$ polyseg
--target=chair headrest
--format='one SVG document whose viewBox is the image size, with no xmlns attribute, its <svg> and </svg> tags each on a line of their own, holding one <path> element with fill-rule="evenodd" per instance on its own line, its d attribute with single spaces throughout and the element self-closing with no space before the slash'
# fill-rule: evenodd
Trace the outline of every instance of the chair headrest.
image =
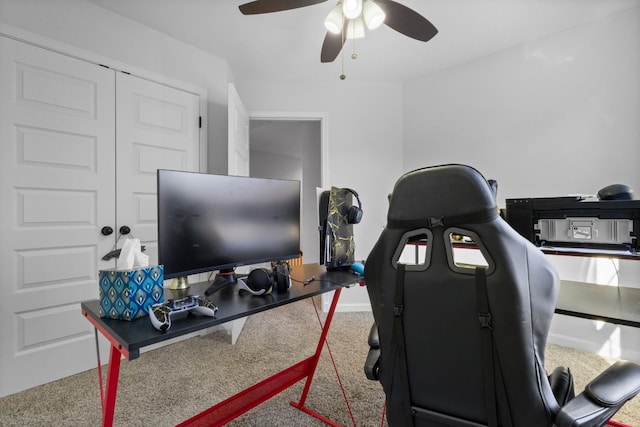
<svg viewBox="0 0 640 427">
<path fill-rule="evenodd" d="M 495 197 L 489 184 L 479 171 L 469 166 L 457 164 L 444 165 L 423 168 L 405 174 L 397 181 L 391 196 L 388 214 L 388 226 L 392 228 L 426 227 L 431 222 L 436 222 L 431 226 L 483 222 L 489 220 L 498 215 Z M 437 219 L 444 219 L 439 225 Z"/>
</svg>

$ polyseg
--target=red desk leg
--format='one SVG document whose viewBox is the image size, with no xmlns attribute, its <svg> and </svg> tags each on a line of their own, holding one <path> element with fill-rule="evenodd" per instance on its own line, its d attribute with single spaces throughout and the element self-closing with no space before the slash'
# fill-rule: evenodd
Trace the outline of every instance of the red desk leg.
<svg viewBox="0 0 640 427">
<path fill-rule="evenodd" d="M 304 412 L 332 426 L 338 427 L 339 425 L 329 419 L 306 407 L 305 404 L 306 400 L 318 362 L 320 358 L 322 350 L 325 344 L 327 336 L 338 301 L 342 289 L 336 289 L 332 301 L 319 341 L 317 345 L 315 354 L 311 359 L 312 362 L 310 367 L 302 394 L 299 402 L 291 402 L 291 405 Z"/>
<path fill-rule="evenodd" d="M 129 360 L 130 353 L 93 318 L 84 310 L 81 311 L 84 317 L 94 326 L 95 330 L 100 332 L 111 344 L 106 387 L 106 396 L 103 395 L 102 374 L 98 337 L 96 331 L 96 351 L 98 364 L 97 371 L 99 378 L 100 395 L 102 408 L 102 426 L 111 427 L 113 423 L 115 405 L 121 359 L 123 356 Z"/>
<path fill-rule="evenodd" d="M 336 289 L 335 293 L 314 355 L 248 388 L 181 423 L 178 427 L 196 426 L 203 427 L 222 426 L 293 385 L 306 378 L 306 381 L 300 403 L 292 402 L 293 406 L 329 425 L 340 426 L 325 417 L 305 407 L 304 403 L 323 348 L 335 309 L 342 289 Z"/>
<path fill-rule="evenodd" d="M 114 414 L 120 367 L 121 359 L 121 353 L 112 345 L 110 353 L 110 359 L 108 367 L 106 390 L 106 395 L 102 405 L 103 418 L 102 427 L 111 427 L 113 424 Z"/>
</svg>

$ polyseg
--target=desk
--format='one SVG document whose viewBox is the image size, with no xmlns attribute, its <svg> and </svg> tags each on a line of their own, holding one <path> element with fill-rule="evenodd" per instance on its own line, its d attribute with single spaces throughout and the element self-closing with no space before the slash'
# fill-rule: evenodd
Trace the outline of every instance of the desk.
<svg viewBox="0 0 640 427">
<path fill-rule="evenodd" d="M 349 271 L 328 271 L 317 264 L 307 264 L 291 269 L 292 287 L 288 293 L 256 297 L 247 293 L 240 296 L 236 285 L 230 286 L 209 297 L 219 308 L 215 317 L 195 316 L 173 320 L 171 328 L 163 333 L 156 330 L 146 316 L 130 322 L 99 317 L 99 300 L 92 300 L 81 303 L 82 313 L 111 344 L 110 356 L 107 376 L 106 393 L 102 397 L 102 384 L 100 385 L 102 398 L 103 426 L 111 426 L 113 422 L 121 357 L 131 360 L 138 358 L 143 347 L 202 330 L 236 319 L 328 292 L 335 291 L 317 346 L 313 355 L 192 417 L 180 426 L 201 425 L 216 426 L 225 424 L 305 378 L 306 382 L 299 402 L 292 402 L 293 406 L 329 424 L 334 423 L 304 406 L 305 401 L 331 322 L 342 288 L 360 281 L 360 277 Z M 203 295 L 209 284 L 204 282 L 192 285 L 187 291 L 190 295 Z M 165 289 L 165 298 L 175 298 L 185 296 L 179 292 Z M 316 279 L 307 285 L 300 283 L 312 276 Z"/>
<path fill-rule="evenodd" d="M 560 290 L 556 306 L 555 313 L 595 320 L 601 320 L 611 323 L 635 327 L 640 327 L 640 289 L 617 286 L 609 286 L 562 280 L 560 286 Z"/>
</svg>

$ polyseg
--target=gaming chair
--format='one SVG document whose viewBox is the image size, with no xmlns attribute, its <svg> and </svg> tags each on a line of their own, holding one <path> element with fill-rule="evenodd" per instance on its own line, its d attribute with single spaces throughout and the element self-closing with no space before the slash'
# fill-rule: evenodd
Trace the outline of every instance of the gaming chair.
<svg viewBox="0 0 640 427">
<path fill-rule="evenodd" d="M 574 397 L 572 377 L 568 369 L 559 367 L 549 377 L 544 364 L 544 351 L 559 288 L 558 276 L 541 251 L 511 228 L 499 215 L 491 186 L 477 170 L 463 165 L 446 165 L 415 170 L 398 179 L 391 196 L 386 226 L 365 263 L 365 278 L 375 321 L 370 340 L 371 350 L 364 369 L 368 377 L 380 380 L 386 395 L 388 423 L 391 427 L 482 426 L 540 427 L 545 426 L 602 426 L 640 390 L 640 366 L 629 362 L 617 362 L 591 382 L 580 395 Z"/>
</svg>

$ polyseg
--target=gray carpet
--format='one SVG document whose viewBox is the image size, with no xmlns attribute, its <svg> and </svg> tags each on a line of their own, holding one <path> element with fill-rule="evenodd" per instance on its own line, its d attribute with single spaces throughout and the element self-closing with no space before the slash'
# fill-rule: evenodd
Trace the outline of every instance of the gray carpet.
<svg viewBox="0 0 640 427">
<path fill-rule="evenodd" d="M 122 362 L 114 426 L 172 426 L 196 414 L 217 402 L 313 354 L 320 332 L 316 313 L 309 299 L 250 317 L 236 344 L 232 346 L 228 335 L 222 331 L 180 342 L 164 348 L 146 352 L 138 360 Z M 92 370 L 0 399 L 0 426 L 99 426 L 101 421 L 97 372 Z M 367 352 L 366 338 L 372 321 L 372 313 L 336 313 L 328 338 L 357 426 L 380 426 L 383 397 L 380 385 L 364 377 L 362 364 Z M 302 381 L 229 424 L 235 426 L 323 426 L 323 423 L 292 407 L 289 402 L 299 400 L 303 385 Z M 343 425 L 353 425 L 336 379 L 329 355 L 325 347 L 305 405 Z M 547 368 L 551 369 L 559 365 L 570 366 L 575 376 L 576 390 L 580 389 L 612 362 L 589 353 L 552 345 L 547 348 Z M 640 426 L 640 399 L 636 398 L 627 404 L 613 419 L 633 426 Z"/>
</svg>

